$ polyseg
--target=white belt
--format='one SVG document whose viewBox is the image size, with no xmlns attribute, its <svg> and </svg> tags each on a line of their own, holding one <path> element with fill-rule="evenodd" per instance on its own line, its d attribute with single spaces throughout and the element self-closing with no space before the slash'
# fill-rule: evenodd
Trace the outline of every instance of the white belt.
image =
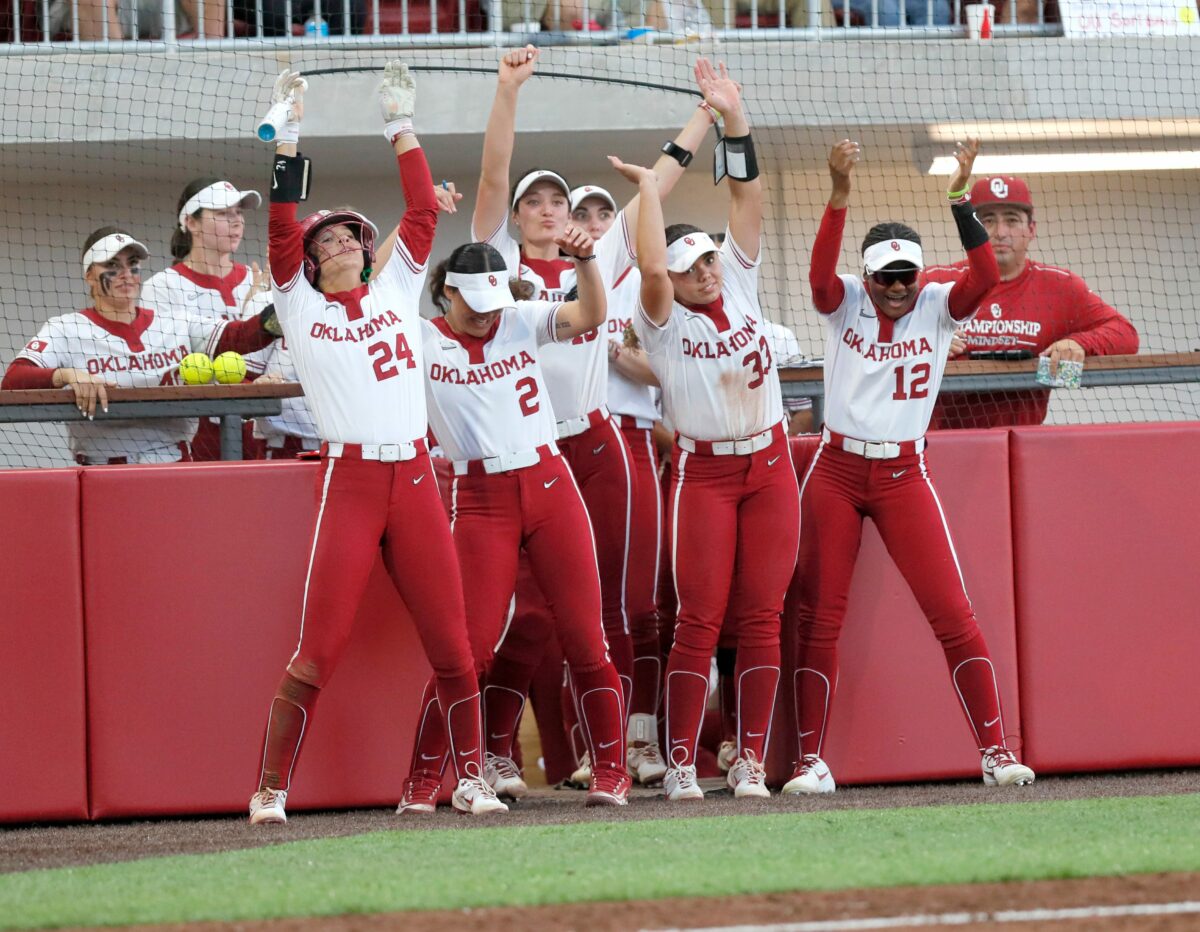
<svg viewBox="0 0 1200 932">
<path fill-rule="evenodd" d="M 409 442 L 394 444 L 347 444 L 340 442 L 328 442 L 326 456 L 334 458 L 340 458 L 344 455 L 346 446 L 358 448 L 360 458 L 364 460 L 376 460 L 382 462 L 395 462 L 411 460 L 417 457 L 419 451 L 415 443 Z"/>
<path fill-rule="evenodd" d="M 747 455 L 769 448 L 775 441 L 776 428 L 772 427 L 748 438 L 725 441 L 697 441 L 682 435 L 677 436 L 677 442 L 680 448 L 689 453 L 696 453 L 699 448 L 709 455 Z"/>
<path fill-rule="evenodd" d="M 909 442 L 864 441 L 842 436 L 836 440 L 832 437 L 828 428 L 822 428 L 823 438 L 826 442 L 847 452 L 869 459 L 894 459 L 909 451 L 905 448 L 911 448 L 911 453 L 918 454 L 924 451 L 926 445 L 924 437 Z"/>
<path fill-rule="evenodd" d="M 606 406 L 601 406 L 593 411 L 577 417 L 558 420 L 556 426 L 558 439 L 564 439 L 576 436 L 585 432 L 593 427 L 597 426 L 609 417 L 609 412 Z"/>
<path fill-rule="evenodd" d="M 527 450 L 503 454 L 474 461 L 461 460 L 452 462 L 452 468 L 455 475 L 460 476 L 469 474 L 471 462 L 480 463 L 484 472 L 488 474 L 493 474 L 530 467 L 540 462 L 542 458 L 542 451 L 538 449 Z"/>
</svg>

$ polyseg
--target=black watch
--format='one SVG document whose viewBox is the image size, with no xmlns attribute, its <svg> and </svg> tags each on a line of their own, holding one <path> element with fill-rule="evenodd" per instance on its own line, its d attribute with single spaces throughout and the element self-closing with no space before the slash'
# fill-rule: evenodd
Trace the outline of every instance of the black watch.
<svg viewBox="0 0 1200 932">
<path fill-rule="evenodd" d="M 680 166 L 686 168 L 693 159 L 693 153 L 679 146 L 672 141 L 669 140 L 662 145 L 661 151 L 673 158 L 680 164 Z"/>
</svg>

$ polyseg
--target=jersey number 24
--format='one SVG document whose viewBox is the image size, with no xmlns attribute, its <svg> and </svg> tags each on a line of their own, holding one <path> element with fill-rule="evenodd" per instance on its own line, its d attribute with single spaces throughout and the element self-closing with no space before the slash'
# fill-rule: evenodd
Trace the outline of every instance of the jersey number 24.
<svg viewBox="0 0 1200 932">
<path fill-rule="evenodd" d="M 399 375 L 398 364 L 404 364 L 404 368 L 411 369 L 416 368 L 413 354 L 403 333 L 396 336 L 394 353 L 391 345 L 385 342 L 377 342 L 367 347 L 367 352 L 371 356 L 376 379 L 382 381 Z"/>
</svg>

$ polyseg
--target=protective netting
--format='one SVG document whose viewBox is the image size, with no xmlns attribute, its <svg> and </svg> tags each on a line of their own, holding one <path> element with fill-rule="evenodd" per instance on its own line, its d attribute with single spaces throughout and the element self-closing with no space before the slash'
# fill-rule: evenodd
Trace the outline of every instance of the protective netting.
<svg viewBox="0 0 1200 932">
<path fill-rule="evenodd" d="M 608 152 L 649 165 L 695 109 L 692 63 L 699 54 L 724 59 L 744 90 L 767 194 L 761 297 L 766 316 L 793 329 L 805 357 L 822 357 L 826 338 L 806 281 L 810 250 L 830 187 L 825 160 L 832 142 L 851 136 L 863 144 L 843 247 L 842 274 L 861 274 L 859 243 L 872 223 L 901 220 L 921 233 L 928 265 L 953 263 L 963 256 L 944 195 L 947 176 L 928 173 L 936 157 L 951 155 L 956 138 L 980 134 L 986 157 L 1024 156 L 1024 164 L 999 162 L 997 173 L 1025 178 L 1034 206 L 1028 259 L 1071 271 L 1136 330 L 1138 353 L 1167 355 L 1198 349 L 1196 296 L 1200 291 L 1200 187 L 1197 183 L 1200 38 L 1166 37 L 1076 41 L 1013 35 L 988 42 L 969 41 L 953 28 L 930 39 L 896 34 L 860 40 L 847 31 L 796 32 L 752 40 L 737 36 L 672 44 L 545 45 L 537 75 L 522 89 L 513 171 L 547 165 L 574 184 L 601 183 L 622 200 L 634 193 L 603 160 Z M 7 295 L 0 325 L 0 357 L 6 367 L 51 319 L 91 305 L 79 258 L 87 234 L 110 223 L 122 227 L 148 247 L 144 282 L 169 267 L 180 193 L 189 180 L 208 175 L 266 194 L 272 148 L 253 137 L 275 76 L 286 64 L 310 77 L 300 150 L 313 161 L 312 193 L 304 210 L 351 203 L 389 229 L 403 208 L 393 157 L 381 135 L 373 90 L 385 62 L 399 56 L 415 69 L 418 85 L 416 128 L 434 173 L 466 194 L 456 214 L 442 216 L 433 260 L 470 238 L 469 221 L 500 49 L 492 45 L 440 49 L 365 37 L 360 41 L 243 39 L 204 44 L 126 43 L 120 51 L 86 51 L 59 44 L 0 56 L 3 120 L 0 126 L 0 285 Z M 1194 419 L 1200 410 L 1192 384 L 1144 385 L 1141 372 L 1113 376 L 1118 386 L 1054 392 L 1047 421 L 1055 423 Z M 1040 351 L 1054 338 L 1075 336 L 1085 324 L 1068 276 L 1053 272 L 1037 293 L 1038 328 L 1020 323 L 1014 306 L 984 302 L 969 348 Z M 712 187 L 712 134 L 666 205 L 666 219 L 723 229 L 728 200 L 725 186 Z M 73 463 L 62 425 L 0 423 L 0 465 L 39 466 Z M 235 262 L 265 262 L 267 210 L 249 210 Z M 990 388 L 971 400 L 1004 413 L 1014 402 Z M 523 35 L 480 33 L 459 37 L 467 42 L 516 44 Z M 1088 353 L 1129 351 L 1115 338 L 1088 344 Z M 258 310 L 238 300 L 231 316 Z"/>
</svg>

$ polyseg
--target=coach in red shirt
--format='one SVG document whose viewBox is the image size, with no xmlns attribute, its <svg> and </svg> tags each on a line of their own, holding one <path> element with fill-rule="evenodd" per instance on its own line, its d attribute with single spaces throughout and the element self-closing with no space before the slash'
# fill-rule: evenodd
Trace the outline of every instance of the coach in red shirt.
<svg viewBox="0 0 1200 932">
<path fill-rule="evenodd" d="M 1038 263 L 1027 258 L 1028 249 L 1036 234 L 1032 200 L 1027 183 L 1014 176 L 992 176 L 976 182 L 970 193 L 978 217 L 988 231 L 1001 274 L 1001 283 L 984 297 L 974 317 L 963 326 L 951 349 L 952 359 L 974 353 L 1009 353 L 1015 357 L 1021 351 L 1050 356 L 1052 360 L 1082 360 L 1087 356 L 1137 353 L 1139 337 L 1132 323 L 1093 292 L 1080 277 L 1064 269 Z M 943 429 L 1041 424 L 1046 416 L 1049 397 L 1048 388 L 1013 391 L 971 392 L 941 392 L 933 416 L 932 427 Z M 953 265 L 928 267 L 925 271 L 927 281 L 953 282 L 966 273 L 965 261 Z"/>
</svg>

